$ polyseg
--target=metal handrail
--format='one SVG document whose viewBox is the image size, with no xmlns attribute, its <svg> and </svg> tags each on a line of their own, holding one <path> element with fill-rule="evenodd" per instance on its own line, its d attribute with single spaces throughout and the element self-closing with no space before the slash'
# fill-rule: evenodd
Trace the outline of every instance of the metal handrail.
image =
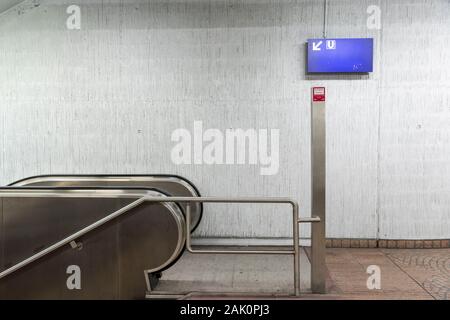
<svg viewBox="0 0 450 320">
<path fill-rule="evenodd" d="M 141 196 L 140 198 L 118 210 L 61 240 L 41 251 L 7 269 L 0 273 L 0 279 L 16 271 L 45 256 L 63 246 L 68 244 L 72 245 L 74 241 L 89 232 L 118 217 L 139 205 L 145 202 L 187 202 L 186 219 L 186 231 L 190 230 L 190 219 L 191 211 L 190 204 L 198 202 L 205 203 L 282 203 L 292 205 L 293 223 L 293 250 L 196 250 L 191 247 L 191 237 L 190 232 L 186 232 L 186 247 L 189 252 L 194 253 L 212 253 L 235 254 L 290 254 L 294 255 L 294 291 L 295 295 L 300 295 L 299 240 L 299 223 L 307 223 L 320 222 L 320 218 L 316 217 L 304 218 L 299 218 L 298 202 L 288 198 L 263 198 L 259 197 L 239 198 L 203 197 L 163 197 Z M 46 197 L 51 197 L 53 193 L 44 193 Z M 39 196 L 39 193 L 34 193 L 33 196 Z M 131 196 L 124 193 L 123 196 Z"/>
</svg>

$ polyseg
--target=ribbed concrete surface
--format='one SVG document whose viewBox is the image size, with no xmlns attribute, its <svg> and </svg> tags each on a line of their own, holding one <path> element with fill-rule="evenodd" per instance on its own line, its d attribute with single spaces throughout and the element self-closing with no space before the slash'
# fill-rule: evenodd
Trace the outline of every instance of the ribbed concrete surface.
<svg viewBox="0 0 450 320">
<path fill-rule="evenodd" d="M 252 292 L 279 295 L 286 295 L 293 294 L 293 257 L 289 255 L 269 255 L 211 254 L 192 254 L 185 252 L 182 258 L 170 269 L 164 273 L 155 291 L 180 292 L 204 291 L 211 292 L 247 293 Z M 305 252 L 301 250 L 300 262 L 301 276 L 301 291 L 310 292 L 310 264 Z"/>
</svg>

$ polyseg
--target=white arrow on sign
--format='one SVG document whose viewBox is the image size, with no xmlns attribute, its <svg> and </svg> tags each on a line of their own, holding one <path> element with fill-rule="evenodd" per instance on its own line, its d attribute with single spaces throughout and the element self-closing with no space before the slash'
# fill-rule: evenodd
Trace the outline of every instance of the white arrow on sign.
<svg viewBox="0 0 450 320">
<path fill-rule="evenodd" d="M 315 43 L 317 42 L 313 42 L 313 49 L 311 50 L 315 51 L 319 51 L 321 50 L 320 46 L 322 43 L 322 41 L 318 41 L 320 42 Z"/>
</svg>

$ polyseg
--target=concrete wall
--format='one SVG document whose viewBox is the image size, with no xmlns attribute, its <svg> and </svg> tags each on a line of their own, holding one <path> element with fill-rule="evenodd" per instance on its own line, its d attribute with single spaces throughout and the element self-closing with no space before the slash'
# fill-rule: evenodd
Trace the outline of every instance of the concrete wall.
<svg viewBox="0 0 450 320">
<path fill-rule="evenodd" d="M 327 86 L 327 180 L 327 237 L 402 239 L 450 238 L 450 2 L 446 0 L 329 1 L 328 37 L 373 37 L 375 41 L 375 71 L 369 75 L 305 76 L 305 43 L 308 37 L 322 37 L 323 1 L 98 1 L 76 0 L 66 1 L 28 0 L 0 16 L 0 183 L 5 184 L 26 176 L 55 173 L 176 173 L 191 179 L 204 195 L 289 196 L 299 200 L 302 215 L 308 216 L 310 208 L 309 117 L 311 85 Z M 194 120 L 202 120 L 204 128 L 280 129 L 280 163 L 277 175 L 260 175 L 260 167 L 253 165 L 175 165 L 171 160 L 171 133 L 178 128 L 193 130 Z M 196 235 L 203 237 L 282 238 L 289 236 L 291 228 L 288 208 L 211 205 Z M 81 7 L 81 30 L 68 30 L 66 7 L 74 3 Z M 367 7 L 373 3 L 382 9 L 382 29 L 367 29 Z M 308 228 L 304 227 L 301 234 L 308 236 Z"/>
</svg>

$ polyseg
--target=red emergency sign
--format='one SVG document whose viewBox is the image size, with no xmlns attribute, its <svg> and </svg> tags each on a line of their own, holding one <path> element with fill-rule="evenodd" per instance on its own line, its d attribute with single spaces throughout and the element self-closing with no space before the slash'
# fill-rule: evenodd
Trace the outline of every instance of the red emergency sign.
<svg viewBox="0 0 450 320">
<path fill-rule="evenodd" d="M 313 100 L 314 102 L 319 101 L 325 101 L 325 87 L 313 87 L 312 90 L 313 96 Z"/>
</svg>

